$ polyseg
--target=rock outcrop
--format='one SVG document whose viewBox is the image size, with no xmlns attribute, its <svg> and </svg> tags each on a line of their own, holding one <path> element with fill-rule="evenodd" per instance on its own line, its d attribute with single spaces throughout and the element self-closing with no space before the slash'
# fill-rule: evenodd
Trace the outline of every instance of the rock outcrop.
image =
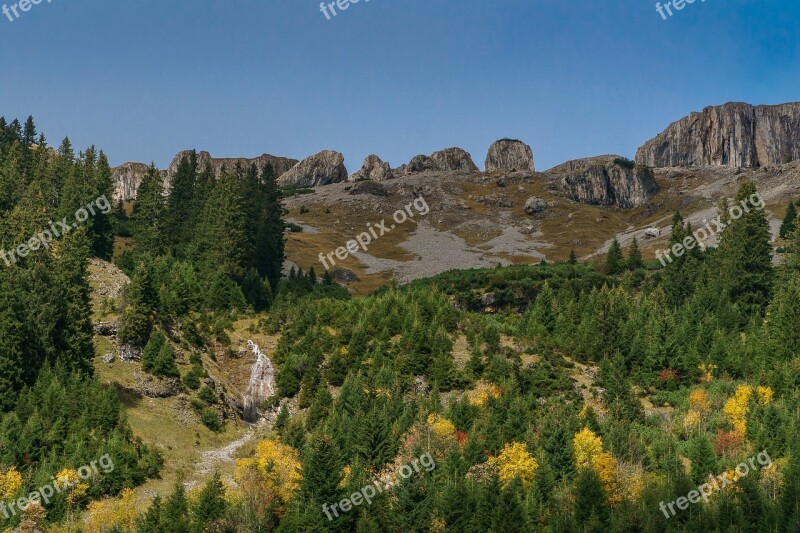
<svg viewBox="0 0 800 533">
<path fill-rule="evenodd" d="M 368 180 L 379 181 L 394 179 L 394 175 L 389 164 L 381 160 L 378 156 L 373 154 L 368 156 L 364 161 L 361 169 L 350 177 L 350 180 L 355 182 Z"/>
<path fill-rule="evenodd" d="M 272 165 L 278 178 L 297 164 L 298 160 L 268 154 L 264 154 L 255 158 L 213 158 L 207 151 L 201 151 L 197 153 L 197 162 L 198 170 L 201 171 L 208 167 L 214 170 L 215 175 L 219 175 L 223 167 L 229 171 L 233 171 L 238 164 L 245 168 L 255 164 L 260 173 L 268 162 Z M 172 177 L 177 170 L 178 166 L 183 158 L 191 156 L 191 150 L 186 150 L 178 153 L 171 161 L 165 172 L 168 185 Z"/>
<path fill-rule="evenodd" d="M 534 172 L 535 168 L 532 150 L 530 146 L 518 140 L 503 139 L 494 143 L 489 149 L 485 163 L 485 172 L 503 171 L 507 172 L 524 171 Z"/>
<path fill-rule="evenodd" d="M 633 208 L 642 205 L 658 192 L 659 188 L 654 179 L 652 170 L 647 167 L 639 165 L 618 156 L 608 155 L 568 162 L 548 170 L 545 174 L 549 181 L 554 193 L 562 195 L 578 202 L 595 205 L 613 205 L 623 208 Z"/>
<path fill-rule="evenodd" d="M 282 186 L 311 187 L 347 181 L 348 173 L 344 163 L 344 156 L 338 152 L 327 150 L 318 153 L 298 163 L 279 177 L 278 184 Z"/>
<path fill-rule="evenodd" d="M 112 181 L 114 185 L 113 201 L 116 203 L 120 200 L 126 202 L 135 199 L 140 185 L 149 168 L 147 164 L 133 162 L 129 162 L 112 169 Z"/>
<path fill-rule="evenodd" d="M 783 164 L 800 158 L 800 102 L 768 106 L 754 106 L 744 103 L 730 103 L 720 106 L 707 107 L 701 112 L 695 112 L 671 125 L 655 138 L 647 142 L 637 151 L 636 163 L 652 167 L 689 166 L 695 167 L 720 166 L 736 168 L 764 167 Z"/>
<path fill-rule="evenodd" d="M 350 191 L 350 195 L 368 195 L 384 197 L 388 196 L 388 193 L 383 185 L 374 181 L 367 180 L 358 182 L 353 185 Z"/>
<path fill-rule="evenodd" d="M 397 170 L 399 174 L 406 174 L 430 171 L 437 172 L 477 172 L 478 168 L 474 163 L 469 153 L 459 147 L 455 147 L 435 152 L 429 156 L 423 155 L 416 156 L 406 165 L 401 166 Z"/>
</svg>

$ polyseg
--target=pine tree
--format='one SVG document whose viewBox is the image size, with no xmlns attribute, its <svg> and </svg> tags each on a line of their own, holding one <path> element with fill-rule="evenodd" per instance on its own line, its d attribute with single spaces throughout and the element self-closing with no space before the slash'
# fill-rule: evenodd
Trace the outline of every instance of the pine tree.
<svg viewBox="0 0 800 533">
<path fill-rule="evenodd" d="M 780 237 L 785 238 L 795 229 L 796 225 L 796 218 L 797 214 L 794 202 L 790 202 L 787 212 L 780 228 Z"/>
<path fill-rule="evenodd" d="M 276 430 L 280 435 L 286 427 L 289 420 L 289 412 L 285 401 L 281 406 L 277 417 L 274 426 L 275 432 Z"/>
<path fill-rule="evenodd" d="M 596 531 L 607 530 L 610 525 L 610 511 L 608 507 L 606 493 L 598 476 L 592 468 L 581 468 L 578 476 L 575 491 L 575 517 L 582 531 Z"/>
<path fill-rule="evenodd" d="M 628 270 L 637 270 L 643 267 L 643 261 L 637 238 L 634 237 L 629 250 L 629 255 L 627 263 Z"/>
<path fill-rule="evenodd" d="M 321 505 L 328 502 L 335 502 L 340 500 L 340 474 L 342 466 L 339 459 L 339 452 L 333 442 L 332 438 L 319 431 L 312 439 L 307 458 L 303 464 L 303 478 L 301 484 L 301 491 L 304 502 L 315 502 Z"/>
<path fill-rule="evenodd" d="M 162 533 L 164 530 L 161 523 L 162 505 L 161 497 L 157 494 L 152 501 L 150 506 L 146 512 L 137 519 L 137 533 Z"/>
<path fill-rule="evenodd" d="M 571 249 L 568 261 L 568 263 L 573 265 L 578 263 L 577 262 L 577 257 L 575 252 L 574 249 Z"/>
<path fill-rule="evenodd" d="M 158 256 L 165 251 L 164 211 L 165 207 L 165 201 L 163 193 L 163 178 L 160 171 L 152 163 L 139 186 L 137 197 L 134 202 L 131 217 L 131 223 L 135 238 L 137 251 Z"/>
<path fill-rule="evenodd" d="M 173 247 L 179 257 L 183 257 L 195 234 L 195 227 L 193 223 L 197 218 L 192 210 L 195 206 L 195 200 L 197 173 L 197 153 L 193 151 L 181 159 L 171 180 L 171 186 L 164 215 L 164 234 L 166 242 Z"/>
<path fill-rule="evenodd" d="M 141 361 L 143 370 L 149 373 L 153 373 L 156 366 L 156 362 L 163 347 L 166 343 L 166 338 L 162 331 L 158 331 L 150 337 L 142 352 Z"/>
<path fill-rule="evenodd" d="M 619 241 L 615 238 L 613 241 L 608 253 L 606 263 L 606 270 L 609 275 L 616 275 L 621 273 L 624 269 L 625 262 Z"/>
<path fill-rule="evenodd" d="M 190 533 L 189 511 L 189 507 L 182 479 L 176 483 L 173 491 L 164 504 L 161 519 L 162 532 L 168 531 L 172 533 Z"/>
<path fill-rule="evenodd" d="M 729 226 L 723 230 L 718 253 L 721 286 L 732 302 L 738 305 L 746 314 L 754 310 L 762 313 L 770 299 L 773 278 L 772 257 L 769 224 L 763 209 L 757 209 L 747 205 L 757 193 L 755 183 L 747 182 L 741 186 L 736 197 L 737 206 L 731 206 L 729 212 L 739 208 L 744 214 L 738 219 L 731 218 Z"/>
<path fill-rule="evenodd" d="M 227 509 L 227 502 L 225 499 L 225 488 L 217 471 L 209 482 L 208 481 L 200 494 L 193 510 L 194 520 L 194 526 L 197 531 L 206 530 L 213 530 L 214 522 L 221 520 L 225 516 Z"/>
<path fill-rule="evenodd" d="M 106 155 L 101 151 L 98 158 L 95 179 L 94 208 L 95 213 L 91 215 L 90 224 L 93 254 L 98 257 L 106 260 L 110 260 L 114 250 L 114 232 L 113 215 L 111 211 L 111 200 L 113 192 L 112 172 Z"/>
<path fill-rule="evenodd" d="M 125 306 L 120 323 L 120 343 L 129 344 L 140 347 L 144 346 L 149 340 L 153 323 L 152 317 L 154 293 L 150 280 L 149 270 L 141 262 L 127 289 L 125 300 Z"/>
</svg>

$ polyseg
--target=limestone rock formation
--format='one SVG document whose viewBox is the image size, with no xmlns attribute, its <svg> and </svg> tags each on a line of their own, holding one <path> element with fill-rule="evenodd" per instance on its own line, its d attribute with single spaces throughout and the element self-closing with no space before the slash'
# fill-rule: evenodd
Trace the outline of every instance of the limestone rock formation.
<svg viewBox="0 0 800 533">
<path fill-rule="evenodd" d="M 445 171 L 459 171 L 474 172 L 479 170 L 474 163 L 469 153 L 459 147 L 454 147 L 432 153 L 430 157 L 436 165 L 438 170 Z"/>
<path fill-rule="evenodd" d="M 571 161 L 548 170 L 545 174 L 555 192 L 578 202 L 595 205 L 613 205 L 623 208 L 633 208 L 642 205 L 658 192 L 659 188 L 656 183 L 651 169 L 634 163 L 618 156 L 608 155 Z"/>
<path fill-rule="evenodd" d="M 388 163 L 384 162 L 378 156 L 373 154 L 368 156 L 364 161 L 361 169 L 350 177 L 350 181 L 362 181 L 366 180 L 381 181 L 391 179 L 395 177 Z"/>
<path fill-rule="evenodd" d="M 148 165 L 141 163 L 129 162 L 112 169 L 112 181 L 114 185 L 113 201 L 116 203 L 120 200 L 125 202 L 130 201 L 136 198 L 140 184 L 148 171 Z"/>
<path fill-rule="evenodd" d="M 489 149 L 485 163 L 485 172 L 504 171 L 508 172 L 521 171 L 529 171 L 534 172 L 535 168 L 532 150 L 530 146 L 518 140 L 503 139 L 494 143 Z"/>
<path fill-rule="evenodd" d="M 429 156 L 423 155 L 416 156 L 406 165 L 402 166 L 398 169 L 398 173 L 405 174 L 429 171 L 442 172 L 475 172 L 479 170 L 474 163 L 469 153 L 459 147 L 454 147 L 435 152 Z"/>
<path fill-rule="evenodd" d="M 344 163 L 344 156 L 338 152 L 327 150 L 318 153 L 298 163 L 279 177 L 278 184 L 282 186 L 311 187 L 347 181 L 348 173 Z"/>
<path fill-rule="evenodd" d="M 265 154 L 255 158 L 213 158 L 207 151 L 199 151 L 197 155 L 198 170 L 202 171 L 204 168 L 209 167 L 213 169 L 215 175 L 219 175 L 223 167 L 232 172 L 238 164 L 246 168 L 255 163 L 260 173 L 268 162 L 273 166 L 276 176 L 280 176 L 289 170 L 299 162 L 293 159 Z M 186 150 L 178 153 L 171 161 L 165 172 L 167 187 L 173 175 L 174 175 L 181 161 L 185 157 L 190 157 L 192 151 Z"/>
<path fill-rule="evenodd" d="M 800 158 L 800 102 L 768 106 L 754 106 L 744 103 L 728 103 L 721 106 L 706 107 L 702 112 L 695 112 L 671 125 L 655 138 L 647 142 L 637 151 L 636 163 L 652 167 L 687 166 L 722 166 L 734 168 L 764 167 L 783 164 Z"/>
</svg>

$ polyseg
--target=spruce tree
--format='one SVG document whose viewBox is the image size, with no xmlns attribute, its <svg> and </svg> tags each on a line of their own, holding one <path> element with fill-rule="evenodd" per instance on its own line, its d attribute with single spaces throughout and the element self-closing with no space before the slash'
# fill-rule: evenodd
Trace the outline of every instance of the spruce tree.
<svg viewBox="0 0 800 533">
<path fill-rule="evenodd" d="M 163 193 L 163 178 L 160 171 L 152 163 L 139 186 L 137 197 L 134 202 L 131 217 L 131 223 L 136 243 L 137 252 L 158 256 L 165 251 L 165 233 L 164 229 L 165 215 L 165 201 Z"/>
<path fill-rule="evenodd" d="M 151 284 L 149 271 L 144 264 L 140 263 L 135 274 L 127 288 L 125 299 L 125 306 L 120 323 L 120 343 L 142 347 L 146 344 L 150 337 L 153 321 L 152 317 L 154 292 Z"/>
<path fill-rule="evenodd" d="M 643 267 L 643 261 L 637 238 L 634 237 L 629 250 L 629 255 L 627 263 L 628 270 L 637 270 Z"/>
<path fill-rule="evenodd" d="M 197 531 L 215 530 L 215 523 L 225 517 L 227 509 L 227 502 L 225 498 L 225 488 L 217 471 L 201 491 L 193 510 L 194 526 Z"/>
<path fill-rule="evenodd" d="M 189 507 L 184 486 L 182 480 L 178 480 L 175 485 L 173 491 L 167 499 L 163 507 L 161 519 L 161 525 L 164 532 L 168 531 L 172 533 L 190 533 Z"/>
<path fill-rule="evenodd" d="M 621 273 L 624 269 L 625 262 L 619 241 L 615 238 L 613 241 L 608 253 L 606 263 L 606 272 L 610 275 L 616 275 Z"/>
<path fill-rule="evenodd" d="M 744 213 L 737 219 L 730 217 L 730 224 L 722 233 L 718 254 L 721 286 L 732 302 L 739 305 L 740 309 L 746 313 L 752 311 L 763 312 L 770 299 L 773 279 L 772 254 L 769 225 L 763 209 L 752 208 L 751 198 L 758 193 L 755 184 L 749 181 L 741 186 L 736 197 L 736 204 L 730 207 L 729 212 L 738 209 Z"/>
<path fill-rule="evenodd" d="M 587 468 L 581 468 L 578 474 L 575 491 L 575 502 L 574 507 L 575 517 L 582 531 L 596 531 L 607 530 L 610 525 L 610 511 L 608 507 L 606 494 L 601 482 L 594 470 Z"/>
<path fill-rule="evenodd" d="M 195 234 L 194 222 L 197 218 L 193 211 L 195 204 L 195 189 L 197 177 L 197 153 L 193 151 L 181 159 L 171 180 L 171 186 L 164 215 L 164 234 L 166 242 L 171 245 L 179 257 L 183 257 Z"/>
<path fill-rule="evenodd" d="M 144 514 L 137 519 L 136 533 L 162 533 L 164 530 L 161 523 L 162 505 L 161 497 L 157 494 L 152 501 L 150 506 Z"/>
<path fill-rule="evenodd" d="M 780 228 L 780 237 L 785 238 L 795 229 L 796 225 L 796 218 L 797 214 L 794 202 L 790 202 L 788 207 L 787 212 Z"/>
</svg>

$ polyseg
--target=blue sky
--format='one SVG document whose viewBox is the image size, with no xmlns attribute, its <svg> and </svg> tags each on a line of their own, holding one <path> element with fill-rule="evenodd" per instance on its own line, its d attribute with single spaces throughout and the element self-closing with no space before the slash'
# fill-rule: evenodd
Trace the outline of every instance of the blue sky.
<svg viewBox="0 0 800 533">
<path fill-rule="evenodd" d="M 358 170 L 365 155 L 376 153 L 396 167 L 416 155 L 455 145 L 467 149 L 481 168 L 490 142 L 503 137 L 520 138 L 533 146 L 538 170 L 570 159 L 615 152 L 632 158 L 639 145 L 688 112 L 728 101 L 775 103 L 800 100 L 800 1 L 784 0 L 698 0 L 664 21 L 651 0 L 362 0 L 329 21 L 320 11 L 319 0 L 114 0 L 45 0 L 12 22 L 0 14 L 0 115 L 23 118 L 32 113 L 52 145 L 68 134 L 78 148 L 94 143 L 106 151 L 113 165 L 128 161 L 154 162 L 163 168 L 175 152 L 187 148 L 207 149 L 215 156 L 255 156 L 265 152 L 302 158 L 325 148 L 342 151 L 350 172 Z"/>
</svg>

